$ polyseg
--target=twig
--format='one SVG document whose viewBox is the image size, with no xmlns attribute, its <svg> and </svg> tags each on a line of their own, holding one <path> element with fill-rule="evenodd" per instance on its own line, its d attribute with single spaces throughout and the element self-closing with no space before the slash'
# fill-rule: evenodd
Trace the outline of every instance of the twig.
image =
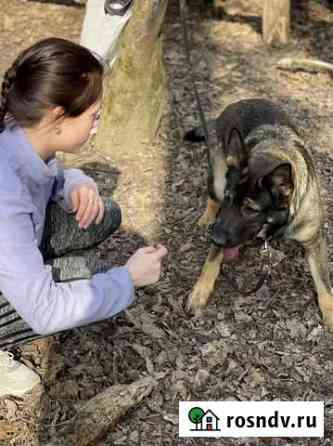
<svg viewBox="0 0 333 446">
<path fill-rule="evenodd" d="M 328 71 L 333 72 L 333 64 L 332 64 L 318 60 L 313 59 L 295 58 L 291 58 L 287 57 L 289 58 L 284 58 L 277 62 L 277 66 L 279 69 L 288 70 L 302 70 L 312 72 L 319 72 L 317 71 L 323 72 Z"/>
</svg>

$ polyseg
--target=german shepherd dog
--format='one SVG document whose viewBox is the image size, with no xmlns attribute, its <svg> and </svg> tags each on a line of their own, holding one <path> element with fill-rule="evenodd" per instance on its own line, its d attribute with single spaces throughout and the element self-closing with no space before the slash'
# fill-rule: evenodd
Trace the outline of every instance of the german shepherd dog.
<svg viewBox="0 0 333 446">
<path fill-rule="evenodd" d="M 324 214 L 320 199 L 319 183 L 312 160 L 296 128 L 287 115 L 279 106 L 265 99 L 247 99 L 228 105 L 217 119 L 209 123 L 209 129 L 215 131 L 219 144 L 209 150 L 208 193 L 207 207 L 199 222 L 202 225 L 210 225 L 210 236 L 211 246 L 200 276 L 189 297 L 188 306 L 196 312 L 207 305 L 209 297 L 213 290 L 222 262 L 238 255 L 238 250 L 240 246 L 258 237 L 265 240 L 279 237 L 296 240 L 303 246 L 318 295 L 319 303 L 324 321 L 330 329 L 333 329 L 333 296 L 329 277 L 326 241 L 323 232 Z M 204 141 L 204 131 L 197 127 L 186 134 L 184 139 L 192 141 Z"/>
</svg>

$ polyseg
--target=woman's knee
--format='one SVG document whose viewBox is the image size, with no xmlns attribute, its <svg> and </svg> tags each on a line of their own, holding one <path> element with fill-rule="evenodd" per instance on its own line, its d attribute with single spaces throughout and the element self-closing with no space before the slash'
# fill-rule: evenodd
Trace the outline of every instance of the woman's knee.
<svg viewBox="0 0 333 446">
<path fill-rule="evenodd" d="M 108 198 L 104 200 L 104 207 L 105 205 L 104 217 L 102 221 L 102 223 L 105 227 L 108 234 L 109 235 L 113 233 L 120 227 L 122 220 L 122 215 L 120 206 L 112 199 Z"/>
</svg>

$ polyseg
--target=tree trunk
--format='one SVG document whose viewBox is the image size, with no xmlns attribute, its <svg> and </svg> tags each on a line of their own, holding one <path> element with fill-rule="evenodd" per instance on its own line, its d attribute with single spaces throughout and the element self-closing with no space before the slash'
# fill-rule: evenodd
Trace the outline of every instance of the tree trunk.
<svg viewBox="0 0 333 446">
<path fill-rule="evenodd" d="M 120 173 L 116 190 L 113 196 L 122 208 L 123 219 L 122 228 L 129 233 L 136 233 L 145 239 L 146 243 L 155 243 L 159 238 L 160 222 L 163 206 L 163 191 L 167 173 L 165 165 L 166 154 L 162 147 L 152 144 L 160 123 L 161 116 L 167 105 L 167 80 L 163 62 L 161 28 L 167 5 L 167 0 L 135 0 L 132 15 L 124 32 L 119 51 L 119 56 L 110 75 L 106 78 L 104 94 L 102 120 L 96 139 L 97 152 L 110 158 L 112 163 Z"/>
<path fill-rule="evenodd" d="M 119 47 L 119 55 L 111 71 L 106 77 L 104 85 L 103 106 L 101 122 L 96 136 L 79 155 L 70 155 L 60 158 L 66 166 L 84 167 L 93 164 L 93 168 L 112 164 L 112 168 L 121 173 L 116 177 L 117 186 L 112 196 L 122 207 L 122 229 L 129 233 L 138 233 L 145 238 L 146 243 L 154 243 L 159 237 L 161 215 L 163 207 L 163 193 L 167 171 L 167 153 L 160 144 L 151 143 L 158 130 L 162 112 L 168 110 L 167 81 L 163 60 L 161 28 L 166 11 L 168 0 L 135 0 L 131 17 L 122 34 Z"/>
<path fill-rule="evenodd" d="M 290 0 L 264 0 L 263 11 L 263 38 L 266 44 L 271 45 L 284 45 L 288 42 L 290 33 Z"/>
<path fill-rule="evenodd" d="M 166 102 L 166 79 L 162 57 L 162 51 L 160 31 L 167 5 L 167 0 L 142 0 L 134 2 L 133 14 L 125 30 L 120 48 L 120 55 L 110 75 L 106 78 L 104 90 L 103 113 L 100 129 L 96 138 L 96 149 L 107 155 L 111 150 L 113 160 L 137 157 L 137 152 L 145 149 L 146 145 L 152 141 L 158 128 L 162 111 Z"/>
</svg>

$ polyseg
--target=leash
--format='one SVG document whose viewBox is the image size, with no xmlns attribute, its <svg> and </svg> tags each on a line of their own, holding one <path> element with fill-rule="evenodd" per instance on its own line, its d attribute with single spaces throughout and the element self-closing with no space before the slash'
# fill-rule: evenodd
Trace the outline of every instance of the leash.
<svg viewBox="0 0 333 446">
<path fill-rule="evenodd" d="M 241 294 L 248 295 L 255 293 L 262 287 L 270 275 L 271 271 L 271 249 L 266 239 L 264 245 L 264 246 L 261 250 L 262 255 L 267 258 L 262 264 L 259 280 L 255 286 L 249 290 L 241 289 L 235 281 L 224 271 L 223 272 L 235 290 Z M 208 129 L 208 125 L 204 114 L 196 84 L 191 75 L 191 77 L 193 89 L 197 104 L 199 114 L 205 137 L 205 142 L 207 146 L 208 158 L 208 163 L 210 167 L 211 165 L 210 151 L 215 149 L 218 145 L 216 131 L 213 138 Z M 190 74 L 193 72 L 193 66 L 191 58 L 191 49 L 189 35 L 187 27 L 188 15 L 188 9 L 186 0 L 179 0 L 180 15 L 183 27 L 183 31 L 185 51 Z"/>
<path fill-rule="evenodd" d="M 267 240 L 264 241 L 264 246 L 260 249 L 260 253 L 264 258 L 261 268 L 260 272 L 260 276 L 256 285 L 252 288 L 248 289 L 240 288 L 235 280 L 223 269 L 222 273 L 228 280 L 232 286 L 234 290 L 240 293 L 245 296 L 247 296 L 256 293 L 264 284 L 271 275 L 272 265 L 272 252 Z"/>
<path fill-rule="evenodd" d="M 205 136 L 205 140 L 208 150 L 208 161 L 211 165 L 210 154 L 210 149 L 217 145 L 217 141 L 216 134 L 213 142 L 212 135 L 208 132 L 208 125 L 204 114 L 199 95 L 196 84 L 193 80 L 192 76 L 190 76 L 197 104 L 199 115 L 204 132 Z M 193 71 L 193 66 L 191 58 L 191 52 L 189 36 L 187 28 L 188 10 L 186 0 L 179 0 L 180 14 L 183 27 L 183 34 L 184 38 L 185 52 L 188 64 L 190 75 Z"/>
</svg>

